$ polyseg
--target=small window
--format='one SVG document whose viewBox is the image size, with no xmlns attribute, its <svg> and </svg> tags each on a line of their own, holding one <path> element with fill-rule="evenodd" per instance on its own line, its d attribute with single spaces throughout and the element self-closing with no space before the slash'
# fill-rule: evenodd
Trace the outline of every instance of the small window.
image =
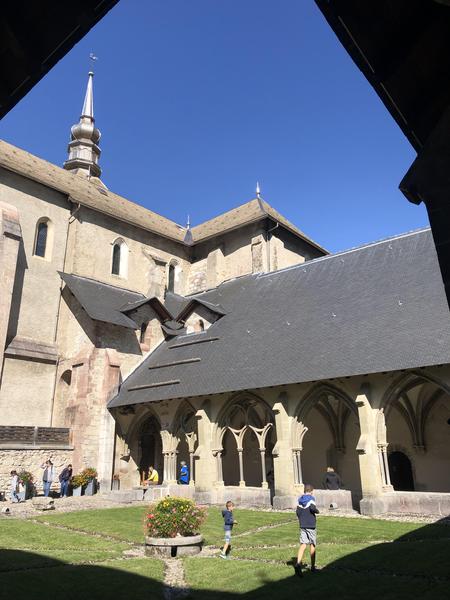
<svg viewBox="0 0 450 600">
<path fill-rule="evenodd" d="M 142 323 L 140 333 L 140 342 L 141 344 L 145 343 L 145 337 L 147 329 L 148 323 L 146 322 L 147 323 Z"/>
<path fill-rule="evenodd" d="M 112 274 L 119 275 L 120 275 L 121 252 L 121 248 L 120 244 L 116 243 L 113 247 L 112 262 Z"/>
<path fill-rule="evenodd" d="M 117 275 L 124 278 L 128 277 L 128 246 L 122 238 L 118 238 L 113 243 L 112 247 L 111 268 L 111 272 L 113 275 Z"/>
<path fill-rule="evenodd" d="M 171 264 L 170 266 L 169 264 L 168 281 L 168 291 L 173 292 L 174 292 L 175 286 L 175 265 Z"/>
<path fill-rule="evenodd" d="M 204 321 L 201 319 L 199 319 L 198 323 L 199 331 L 204 331 L 205 329 Z"/>
<path fill-rule="evenodd" d="M 35 244 L 34 255 L 45 258 L 46 253 L 47 242 L 48 232 L 48 224 L 46 221 L 42 221 L 37 224 L 36 239 Z"/>
</svg>

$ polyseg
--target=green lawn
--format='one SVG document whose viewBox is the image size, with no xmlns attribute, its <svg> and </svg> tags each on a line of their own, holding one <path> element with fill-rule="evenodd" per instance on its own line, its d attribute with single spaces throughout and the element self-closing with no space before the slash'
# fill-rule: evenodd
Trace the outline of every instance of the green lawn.
<svg viewBox="0 0 450 600">
<path fill-rule="evenodd" d="M 182 560 L 191 600 L 229 600 L 241 594 L 244 600 L 286 600 L 298 595 L 319 600 L 330 600 L 331 596 L 348 600 L 407 600 L 417 596 L 423 600 L 450 599 L 450 526 L 321 516 L 318 522 L 317 564 L 321 570 L 315 575 L 306 570 L 302 580 L 295 576 L 291 564 L 297 553 L 298 541 L 298 525 L 294 514 L 236 509 L 235 514 L 238 524 L 233 531 L 232 560 L 224 561 L 217 557 L 200 556 Z M 50 592 L 66 599 L 134 599 L 163 600 L 164 563 L 158 559 L 126 557 L 123 552 L 142 544 L 144 507 L 119 507 L 113 509 L 89 510 L 72 513 L 42 515 L 33 522 L 0 517 L 0 600 L 39 600 Z M 224 529 L 219 507 L 211 507 L 203 531 L 207 543 L 216 547 L 221 544 Z"/>
<path fill-rule="evenodd" d="M 121 507 L 119 508 L 83 511 L 60 514 L 54 514 L 38 517 L 38 521 L 61 525 L 77 530 L 92 533 L 102 533 L 118 539 L 141 544 L 144 534 L 143 522 L 146 509 L 142 507 Z M 236 533 L 242 533 L 256 528 L 262 525 L 266 525 L 290 522 L 296 524 L 295 514 L 271 512 L 263 512 L 242 509 L 235 512 L 238 523 L 235 528 Z M 202 530 L 206 544 L 221 545 L 223 538 L 223 521 L 220 507 L 210 507 L 208 511 L 208 518 Z"/>
</svg>

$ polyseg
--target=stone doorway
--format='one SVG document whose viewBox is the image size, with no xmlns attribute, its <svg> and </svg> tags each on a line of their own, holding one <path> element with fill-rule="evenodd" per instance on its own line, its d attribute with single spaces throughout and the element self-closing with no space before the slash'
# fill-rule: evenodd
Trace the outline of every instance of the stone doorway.
<svg viewBox="0 0 450 600">
<path fill-rule="evenodd" d="M 159 424 L 155 417 L 151 416 L 141 426 L 139 437 L 139 467 L 140 483 L 147 479 L 150 466 L 153 466 L 157 471 L 159 475 L 159 483 L 162 483 L 163 475 L 163 465 L 162 442 Z"/>
<path fill-rule="evenodd" d="M 390 479 L 395 491 L 414 491 L 414 481 L 412 467 L 410 459 L 408 458 L 406 454 L 400 451 L 393 451 L 388 456 L 388 460 Z"/>
</svg>

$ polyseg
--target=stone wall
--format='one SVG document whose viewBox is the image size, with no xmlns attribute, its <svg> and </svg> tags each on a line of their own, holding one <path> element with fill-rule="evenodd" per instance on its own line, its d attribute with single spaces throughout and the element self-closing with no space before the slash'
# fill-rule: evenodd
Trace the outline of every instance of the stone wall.
<svg viewBox="0 0 450 600">
<path fill-rule="evenodd" d="M 76 238 L 69 262 L 73 273 L 107 283 L 142 293 L 146 295 L 150 293 L 160 295 L 163 291 L 160 280 L 167 280 L 169 262 L 174 262 L 180 268 L 176 269 L 177 281 L 176 292 L 184 293 L 184 279 L 189 269 L 188 250 L 180 244 L 84 207 L 77 214 Z M 127 273 L 123 276 L 111 274 L 113 244 L 120 239 L 126 244 L 128 255 L 128 264 Z"/>
<path fill-rule="evenodd" d="M 0 449 L 0 491 L 10 491 L 10 471 L 14 469 L 18 471 L 23 470 L 29 471 L 33 474 L 38 492 L 42 490 L 42 472 L 41 465 L 48 459 L 53 461 L 56 472 L 58 475 L 67 464 L 71 463 L 73 451 L 69 449 L 41 448 L 35 448 Z M 53 484 L 52 489 L 59 490 L 59 480 Z"/>
</svg>

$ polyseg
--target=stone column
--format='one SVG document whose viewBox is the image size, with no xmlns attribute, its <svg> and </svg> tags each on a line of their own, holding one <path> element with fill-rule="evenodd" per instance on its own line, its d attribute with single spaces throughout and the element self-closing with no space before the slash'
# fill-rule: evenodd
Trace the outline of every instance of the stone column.
<svg viewBox="0 0 450 600">
<path fill-rule="evenodd" d="M 295 485 L 303 485 L 302 471 L 301 462 L 301 448 L 293 448 L 293 452 L 294 478 Z"/>
<path fill-rule="evenodd" d="M 189 485 L 195 485 L 194 468 L 194 452 L 190 450 L 189 455 Z"/>
<path fill-rule="evenodd" d="M 389 468 L 387 454 L 387 444 L 378 444 L 378 455 L 379 459 L 380 469 L 383 485 L 383 491 L 393 491 L 393 487 L 391 483 L 390 478 Z"/>
<path fill-rule="evenodd" d="M 218 470 L 215 449 L 213 453 L 212 439 L 213 441 L 213 429 L 210 418 L 210 412 L 209 401 L 206 401 L 201 409 L 198 410 L 196 414 L 197 424 L 198 446 L 195 452 L 195 479 L 196 491 L 205 492 L 209 492 L 217 483 L 217 474 Z"/>
<path fill-rule="evenodd" d="M 386 485 L 391 487 L 393 489 L 390 478 L 389 466 L 388 463 L 387 451 L 387 447 L 386 445 L 383 449 L 383 460 L 385 468 L 386 478 Z"/>
<path fill-rule="evenodd" d="M 294 474 L 295 470 L 293 466 L 292 453 L 292 446 L 291 423 L 292 419 L 288 414 L 287 408 L 288 404 L 287 394 L 282 391 L 273 407 L 273 411 L 275 415 L 275 422 L 276 444 L 273 450 L 274 464 L 274 474 L 275 496 L 289 496 L 295 494 L 295 483 Z"/>
<path fill-rule="evenodd" d="M 165 482 L 169 480 L 168 465 L 168 454 L 169 453 L 165 452 L 163 454 L 163 481 Z"/>
<path fill-rule="evenodd" d="M 243 469 L 243 448 L 241 447 L 237 447 L 239 462 L 239 473 L 240 477 L 239 484 L 240 487 L 245 487 L 246 485 L 244 478 Z"/>
<path fill-rule="evenodd" d="M 265 447 L 264 449 L 260 449 L 261 462 L 262 474 L 262 488 L 268 489 L 268 485 L 266 475 L 265 454 Z"/>
<path fill-rule="evenodd" d="M 171 484 L 176 483 L 176 460 L 178 440 L 171 432 L 166 429 L 161 429 L 162 451 L 164 458 L 164 471 L 163 480 L 165 484 Z"/>
<path fill-rule="evenodd" d="M 381 495 L 383 490 L 383 482 L 378 453 L 377 434 L 377 422 L 378 410 L 372 408 L 369 398 L 369 390 L 368 386 L 363 386 L 360 391 L 356 399 L 356 403 L 358 407 L 359 422 L 361 434 L 356 449 L 359 456 L 361 482 L 363 499 L 369 499 Z"/>
<path fill-rule="evenodd" d="M 19 249 L 22 237 L 18 209 L 6 203 L 0 202 L 0 280 L 1 284 L 0 303 L 0 383 L 1 381 L 3 362 L 3 356 L 6 343 L 13 291 L 16 273 Z"/>
<path fill-rule="evenodd" d="M 216 463 L 216 484 L 222 486 L 224 485 L 223 477 L 222 462 L 222 449 L 215 449 L 217 450 L 213 450 L 213 456 L 215 457 Z"/>
</svg>

